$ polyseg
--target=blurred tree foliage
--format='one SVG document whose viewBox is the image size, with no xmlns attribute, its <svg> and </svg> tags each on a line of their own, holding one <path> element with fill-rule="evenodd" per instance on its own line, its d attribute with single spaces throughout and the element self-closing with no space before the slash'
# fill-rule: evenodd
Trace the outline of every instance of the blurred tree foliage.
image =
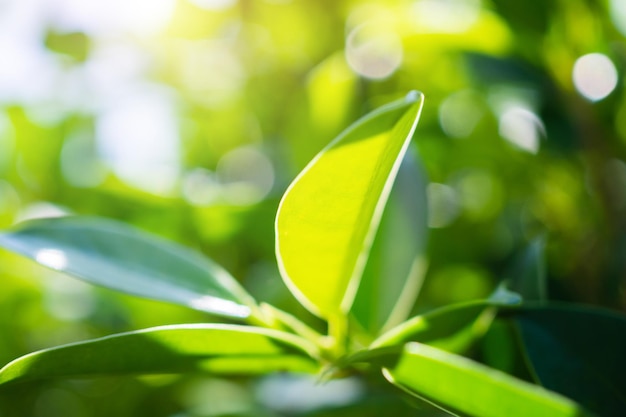
<svg viewBox="0 0 626 417">
<path fill-rule="evenodd" d="M 426 106 L 414 140 L 430 181 L 428 192 L 430 234 L 428 250 L 429 270 L 415 311 L 488 294 L 500 280 L 514 274 L 525 247 L 538 236 L 544 239 L 549 298 L 626 309 L 626 94 L 622 75 L 626 66 L 626 2 L 619 0 L 559 0 L 522 2 L 510 0 L 206 0 L 112 1 L 31 0 L 0 2 L 0 227 L 5 228 L 23 219 L 67 213 L 113 217 L 201 250 L 230 270 L 257 298 L 282 306 L 296 307 L 280 280 L 274 258 L 273 221 L 279 199 L 291 179 L 317 151 L 358 116 L 415 88 L 425 92 Z M 0 335 L 0 364 L 39 348 L 152 325 L 206 321 L 204 314 L 111 293 L 42 269 L 14 255 L 0 251 Z M 0 415 L 65 416 L 198 416 L 261 415 L 244 383 L 194 377 L 170 377 L 49 383 L 0 405 Z M 233 400 L 212 408 L 206 404 L 225 395 Z M 220 395 L 204 398 L 197 392 L 210 386 Z M 296 414 L 268 409 L 267 416 Z"/>
</svg>

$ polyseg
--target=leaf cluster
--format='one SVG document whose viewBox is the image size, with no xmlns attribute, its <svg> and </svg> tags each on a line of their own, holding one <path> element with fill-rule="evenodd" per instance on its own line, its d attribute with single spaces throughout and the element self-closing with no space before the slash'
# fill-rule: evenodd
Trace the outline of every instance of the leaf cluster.
<svg viewBox="0 0 626 417">
<path fill-rule="evenodd" d="M 532 244 L 523 258 L 520 275 L 501 285 L 490 297 L 449 305 L 409 317 L 423 277 L 426 232 L 425 181 L 420 180 L 419 157 L 410 147 L 423 105 L 423 94 L 413 91 L 404 98 L 376 109 L 353 124 L 318 154 L 291 183 L 279 205 L 275 224 L 277 260 L 282 278 L 299 302 L 326 324 L 322 333 L 290 313 L 255 299 L 222 267 L 194 251 L 117 222 L 97 218 L 65 217 L 27 222 L 0 235 L 0 245 L 53 269 L 94 284 L 134 295 L 177 304 L 237 322 L 169 325 L 137 330 L 38 351 L 12 361 L 0 370 L 0 385 L 7 386 L 49 378 L 93 377 L 103 375 L 205 372 L 223 376 L 254 375 L 282 372 L 312 374 L 325 381 L 351 374 L 382 374 L 392 384 L 411 395 L 458 416 L 617 416 L 624 404 L 624 369 L 609 360 L 625 347 L 622 343 L 608 343 L 598 350 L 589 340 L 612 340 L 626 328 L 624 317 L 600 311 L 546 302 L 542 265 L 542 240 Z M 407 225 L 415 226 L 415 232 L 407 233 Z"/>
</svg>

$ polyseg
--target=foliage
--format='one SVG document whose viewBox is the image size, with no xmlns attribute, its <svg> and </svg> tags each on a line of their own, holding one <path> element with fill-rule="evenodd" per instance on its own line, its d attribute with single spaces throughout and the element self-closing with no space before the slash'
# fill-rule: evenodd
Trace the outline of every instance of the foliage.
<svg viewBox="0 0 626 417">
<path fill-rule="evenodd" d="M 23 254 L 45 266 L 82 278 L 86 281 L 141 296 L 172 302 L 234 319 L 244 320 L 253 326 L 209 324 L 171 325 L 124 333 L 39 351 L 17 359 L 0 370 L 0 385 L 53 377 L 81 377 L 108 374 L 156 374 L 197 371 L 229 375 L 264 373 L 282 371 L 319 373 L 324 379 L 356 371 L 364 364 L 375 371 L 381 368 L 386 378 L 392 383 L 447 410 L 473 416 L 528 415 L 579 416 L 592 415 L 566 398 L 460 356 L 488 328 L 495 308 L 517 306 L 520 298 L 503 288 L 486 300 L 447 307 L 444 311 L 417 316 L 382 334 L 378 331 L 363 335 L 376 338 L 370 345 L 359 342 L 358 329 L 350 324 L 352 307 L 387 200 L 418 121 L 423 101 L 422 94 L 413 92 L 404 99 L 387 105 L 359 120 L 319 153 L 294 181 L 283 196 L 276 219 L 276 252 L 283 279 L 305 307 L 328 322 L 328 335 L 322 336 L 295 317 L 266 304 L 259 304 L 221 268 L 184 249 L 109 220 L 68 217 L 27 222 L 14 231 L 0 235 L 0 245 Z M 522 309 L 522 314 L 510 313 L 519 322 L 532 369 L 559 392 L 563 380 L 556 378 L 539 350 L 546 341 L 545 335 L 533 333 L 533 323 L 547 324 Z M 573 310 L 594 328 L 607 319 Z M 571 318 L 566 314 L 560 318 L 544 306 L 535 313 L 553 316 L 557 327 Z M 567 349 L 569 340 L 555 336 L 556 358 Z M 411 274 L 392 277 L 376 274 L 379 289 L 391 278 L 409 280 Z M 622 332 L 626 324 L 625 319 L 616 318 L 613 331 Z M 573 397 L 587 403 L 587 392 L 574 391 Z M 620 385 L 619 378 L 609 381 L 608 393 Z M 577 382 L 581 376 L 574 370 L 567 378 Z M 621 407 L 618 396 L 607 410 Z M 575 353 L 568 361 L 569 366 L 580 359 Z M 381 235 L 379 239 L 395 240 L 393 235 Z M 588 405 L 602 405 L 601 396 Z M 409 259 L 415 259 L 420 253 L 408 253 Z"/>
<path fill-rule="evenodd" d="M 0 164 L 0 225 L 5 251 L 0 251 L 0 365 L 33 351 L 42 352 L 19 360 L 3 378 L 31 375 L 30 382 L 4 384 L 0 392 L 0 416 L 150 416 L 443 415 L 428 400 L 460 415 L 459 405 L 495 393 L 449 391 L 449 387 L 406 370 L 434 367 L 474 388 L 500 381 L 501 398 L 536 399 L 534 383 L 567 397 L 597 415 L 621 415 L 624 401 L 623 372 L 624 251 L 626 104 L 623 84 L 625 17 L 620 0 L 551 2 L 448 0 L 335 1 L 281 0 L 161 0 L 108 3 L 37 0 L 0 5 Z M 277 254 L 272 223 L 288 184 L 331 139 L 357 118 L 393 101 L 398 113 L 377 129 L 409 110 L 401 97 L 413 88 L 422 88 L 427 98 L 416 134 L 403 159 L 401 141 L 387 143 L 383 137 L 333 149 L 327 177 L 308 167 L 280 206 Z M 72 356 L 91 358 L 92 347 L 111 346 L 128 349 L 126 365 L 108 351 L 99 364 L 110 371 L 135 364 L 136 373 L 165 372 L 169 375 L 39 379 L 37 375 L 73 372 L 62 360 L 65 351 L 47 348 L 74 343 Z M 219 358 L 188 341 L 221 338 L 224 333 L 236 334 L 248 352 Z M 296 221 L 310 206 L 318 208 L 310 218 L 321 223 L 343 213 L 342 224 L 353 232 L 336 237 L 327 229 Z M 244 364 L 241 354 L 266 357 L 264 370 L 252 358 L 244 367 L 255 377 L 245 377 L 232 366 Z M 343 143 L 359 132 L 361 122 L 344 132 Z M 385 377 L 408 391 L 419 391 L 420 398 L 401 393 Z M 66 277 L 65 271 L 98 285 L 94 287 Z M 319 237 L 318 243 L 299 240 L 301 233 Z M 392 148 L 375 162 L 374 154 L 389 144 Z M 274 368 L 298 371 L 260 376 Z M 166 360 L 170 369 L 149 368 Z M 359 161 L 350 149 L 369 154 Z M 35 258 L 43 268 L 13 253 Z M 151 346 L 152 357 L 136 353 Z M 490 373 L 495 368 L 517 379 Z M 310 254 L 302 265 L 293 258 Z M 563 404 L 559 398 L 541 406 Z"/>
</svg>

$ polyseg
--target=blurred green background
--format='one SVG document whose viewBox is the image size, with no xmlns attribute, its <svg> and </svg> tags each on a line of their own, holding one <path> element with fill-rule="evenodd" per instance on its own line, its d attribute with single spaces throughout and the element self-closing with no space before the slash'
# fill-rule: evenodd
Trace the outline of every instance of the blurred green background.
<svg viewBox="0 0 626 417">
<path fill-rule="evenodd" d="M 274 255 L 273 220 L 280 197 L 291 180 L 322 147 L 359 116 L 416 88 L 426 95 L 426 105 L 414 140 L 430 182 L 427 188 L 429 215 L 428 272 L 414 312 L 485 295 L 519 266 L 519 255 L 534 238 L 545 239 L 545 262 L 550 298 L 626 310 L 626 97 L 623 76 L 626 65 L 626 0 L 388 0 L 384 1 L 312 0 L 0 0 L 0 229 L 26 219 L 71 213 L 115 218 L 200 250 L 227 268 L 258 299 L 295 311 L 315 326 L 320 323 L 296 305 L 279 278 Z M 306 384 L 294 397 L 315 391 L 306 381 L 278 377 L 255 381 L 228 381 L 201 376 L 54 381 L 0 396 L 0 416 L 162 416 L 166 417 L 324 415 L 433 415 L 430 410 L 414 411 L 380 393 L 371 404 L 349 407 L 364 392 L 360 380 L 339 381 L 348 385 L 321 393 L 318 404 L 280 403 L 286 388 Z M 154 325 L 214 320 L 200 313 L 100 290 L 37 266 L 10 253 L 0 252 L 0 365 L 36 349 Z M 318 406 L 345 408 L 314 414 Z M 333 391 L 346 394 L 333 400 Z"/>
</svg>

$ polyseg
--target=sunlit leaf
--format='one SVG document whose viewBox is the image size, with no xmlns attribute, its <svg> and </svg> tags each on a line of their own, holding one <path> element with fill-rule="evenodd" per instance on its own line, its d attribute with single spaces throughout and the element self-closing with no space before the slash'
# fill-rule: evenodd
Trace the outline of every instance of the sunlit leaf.
<svg viewBox="0 0 626 417">
<path fill-rule="evenodd" d="M 421 93 L 412 93 L 403 99 L 383 107 L 359 120 L 319 153 L 294 181 L 283 197 L 276 217 L 276 248 L 279 265 L 283 278 L 296 297 L 313 312 L 326 317 L 336 315 L 348 310 L 352 303 L 380 217 L 395 177 L 416 125 L 423 102 Z"/>
<path fill-rule="evenodd" d="M 186 248 L 115 221 L 95 218 L 62 217 L 28 222 L 21 225 L 15 230 L 0 234 L 0 246 L 28 257 L 45 266 L 82 279 L 88 282 L 138 296 L 175 303 L 219 315 L 241 318 L 248 317 L 255 304 L 252 299 L 226 271 L 206 258 Z"/>
<path fill-rule="evenodd" d="M 534 374 L 545 387 L 573 398 L 589 409 L 603 416 L 622 416 L 626 407 L 626 363 L 623 359 L 626 348 L 626 317 L 611 312 L 579 306 L 554 306 L 525 308 L 512 315 L 520 331 L 524 348 Z"/>
<path fill-rule="evenodd" d="M 391 382 L 424 399 L 432 402 L 447 410 L 477 417 L 520 417 L 539 416 L 562 417 L 581 417 L 590 415 L 569 399 L 480 364 L 472 360 L 425 345 L 413 342 L 408 344 L 396 365 L 385 371 L 385 375 Z"/>
<path fill-rule="evenodd" d="M 162 374 L 201 371 L 216 374 L 247 375 L 281 371 L 316 372 L 317 366 L 310 356 L 316 352 L 306 341 L 290 334 L 252 327 L 220 324 L 190 324 L 158 327 L 110 336 L 35 352 L 17 359 L 0 369 L 0 384 L 48 378 L 81 377 L 128 374 Z"/>
<path fill-rule="evenodd" d="M 425 273 L 426 261 L 423 256 L 427 235 L 426 179 L 415 152 L 407 152 L 401 165 L 382 217 L 351 311 L 358 323 L 372 335 L 378 334 L 380 330 L 396 325 L 406 319 L 414 303 Z"/>
</svg>

